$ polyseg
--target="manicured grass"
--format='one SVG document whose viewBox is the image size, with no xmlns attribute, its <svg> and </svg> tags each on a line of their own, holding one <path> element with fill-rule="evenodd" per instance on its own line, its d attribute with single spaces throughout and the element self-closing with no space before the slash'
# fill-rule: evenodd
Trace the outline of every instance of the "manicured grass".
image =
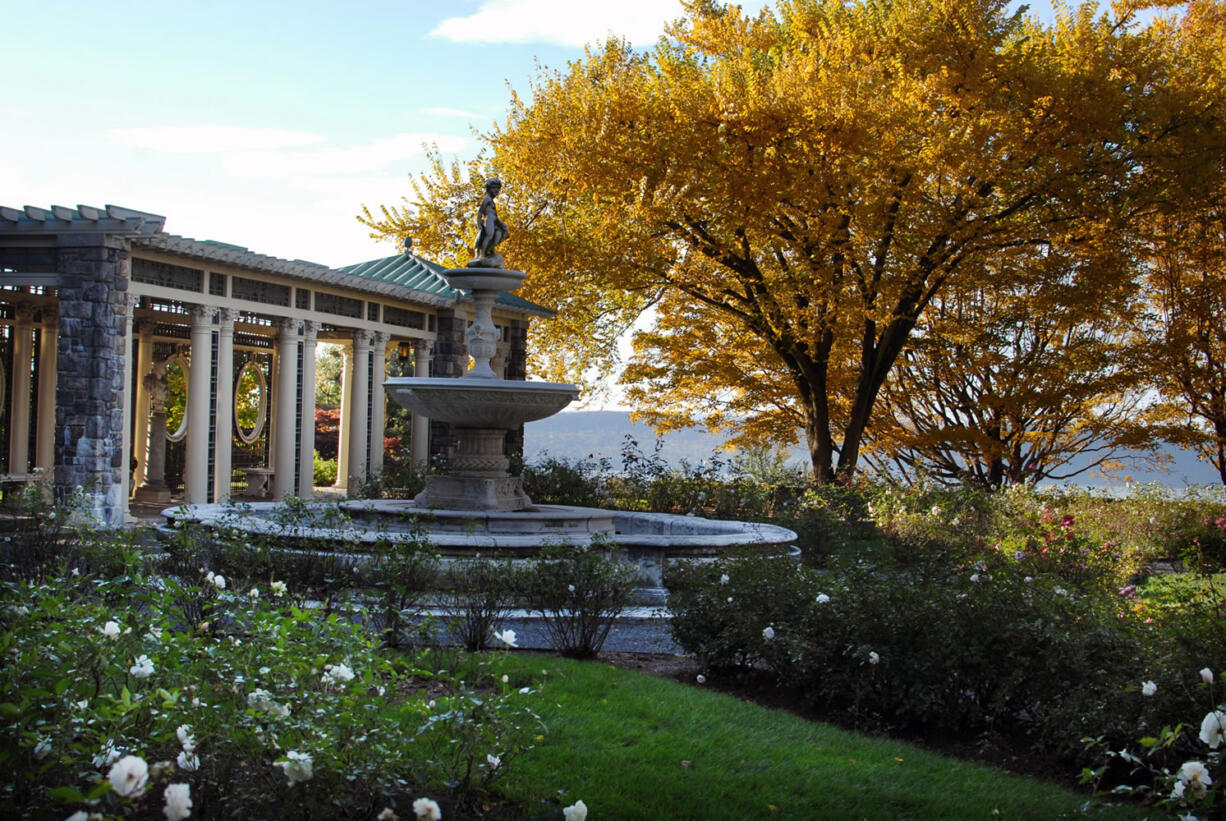
<svg viewBox="0 0 1226 821">
<path fill-rule="evenodd" d="M 577 662 L 545 656 L 515 654 L 496 657 L 493 667 L 509 674 L 515 687 L 539 681 L 538 693 L 528 697 L 549 731 L 537 749 L 517 760 L 503 785 L 509 798 L 528 802 L 557 793 L 564 806 L 582 798 L 594 818 L 709 819 L 734 818 L 820 819 L 949 819 L 980 818 L 1051 819 L 1075 815 L 1087 797 L 1051 784 L 936 755 L 902 743 L 863 736 L 748 703 L 720 693 L 620 669 L 602 662 Z M 1132 808 L 1116 806 L 1099 809 L 1090 817 L 1129 818 L 1139 815 Z"/>
</svg>

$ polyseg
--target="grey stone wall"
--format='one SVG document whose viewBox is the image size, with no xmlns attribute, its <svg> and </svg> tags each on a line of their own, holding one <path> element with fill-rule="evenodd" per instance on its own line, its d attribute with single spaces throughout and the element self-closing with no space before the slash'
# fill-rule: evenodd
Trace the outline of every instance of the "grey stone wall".
<svg viewBox="0 0 1226 821">
<path fill-rule="evenodd" d="M 465 335 L 466 319 L 450 309 L 439 309 L 436 320 L 436 336 L 431 363 L 432 376 L 443 378 L 458 378 L 466 372 L 468 357 Z M 456 442 L 450 424 L 436 420 L 430 420 L 429 458 L 431 465 L 446 465 L 454 452 Z"/>
<path fill-rule="evenodd" d="M 84 496 L 86 511 L 102 524 L 122 525 L 126 505 L 123 496 L 123 428 L 124 366 L 130 344 L 126 326 L 130 256 L 127 241 L 99 234 L 64 234 L 57 238 L 57 268 L 63 278 L 58 290 L 59 306 L 55 462 L 55 493 L 59 499 L 79 490 Z"/>
<path fill-rule="evenodd" d="M 509 347 L 506 360 L 506 379 L 511 380 L 526 380 L 527 345 L 528 321 L 515 319 L 510 322 L 509 335 Z M 509 431 L 505 441 L 504 452 L 511 460 L 513 466 L 521 463 L 524 449 L 524 429 L 522 425 L 516 430 Z"/>
</svg>

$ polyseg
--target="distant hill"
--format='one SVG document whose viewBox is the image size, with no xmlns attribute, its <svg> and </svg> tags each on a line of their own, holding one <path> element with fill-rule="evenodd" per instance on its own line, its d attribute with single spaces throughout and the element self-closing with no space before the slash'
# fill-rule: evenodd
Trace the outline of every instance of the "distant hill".
<svg viewBox="0 0 1226 821">
<path fill-rule="evenodd" d="M 620 467 L 622 451 L 628 437 L 636 442 L 641 453 L 652 454 L 656 444 L 656 436 L 649 425 L 631 422 L 627 411 L 581 411 L 561 413 L 547 419 L 525 425 L 525 461 L 538 461 L 546 456 L 572 461 L 589 458 L 609 458 L 615 470 Z M 683 459 L 694 464 L 711 457 L 726 440 L 725 436 L 712 434 L 705 430 L 694 428 L 667 434 L 661 438 L 660 455 L 671 465 L 678 466 Z"/>
<path fill-rule="evenodd" d="M 578 411 L 561 413 L 547 419 L 525 425 L 525 461 L 532 462 L 551 457 L 572 461 L 590 458 L 608 458 L 614 470 L 620 469 L 623 445 L 628 437 L 637 442 L 639 450 L 645 454 L 653 453 L 656 438 L 649 425 L 631 422 L 627 411 Z M 1071 483 L 1079 486 L 1098 488 L 1122 488 L 1126 477 L 1136 484 L 1156 482 L 1178 490 L 1193 485 L 1220 485 L 1218 475 L 1209 464 L 1199 460 L 1194 452 L 1168 446 L 1163 452 L 1169 461 L 1165 471 L 1135 460 L 1114 476 L 1105 476 L 1099 471 L 1088 471 L 1074 478 Z M 660 455 L 672 466 L 679 466 L 684 459 L 693 465 L 708 459 L 717 451 L 724 460 L 732 455 L 720 449 L 727 436 L 713 434 L 703 429 L 693 428 L 666 434 L 661 441 Z M 804 447 L 793 447 L 789 462 L 808 467 L 808 458 Z"/>
</svg>

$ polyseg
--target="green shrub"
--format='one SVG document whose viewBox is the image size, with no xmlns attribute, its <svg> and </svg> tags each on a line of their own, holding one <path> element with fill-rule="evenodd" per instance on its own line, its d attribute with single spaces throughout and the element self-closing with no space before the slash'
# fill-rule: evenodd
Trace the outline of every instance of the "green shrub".
<svg viewBox="0 0 1226 821">
<path fill-rule="evenodd" d="M 769 627 L 776 632 L 790 632 L 807 610 L 807 603 L 816 593 L 816 578 L 787 557 L 771 557 L 756 553 L 745 554 L 715 562 L 681 563 L 670 569 L 666 583 L 669 589 L 668 607 L 672 614 L 671 629 L 676 642 L 695 658 L 704 671 L 748 669 L 761 660 L 766 649 L 762 631 Z"/>
<path fill-rule="evenodd" d="M 576 658 L 588 658 L 598 654 L 608 636 L 614 621 L 627 606 L 638 575 L 632 567 L 607 555 L 600 544 L 586 546 L 565 546 L 546 549 L 516 576 L 518 594 L 526 607 L 540 614 L 552 648 L 561 655 Z"/>
<path fill-rule="evenodd" d="M 442 578 L 443 588 L 448 591 L 440 600 L 440 608 L 444 614 L 449 634 L 468 650 L 472 651 L 488 648 L 492 636 L 505 619 L 515 600 L 516 592 L 515 574 L 509 562 L 478 558 L 459 560 L 448 566 Z"/>
<path fill-rule="evenodd" d="M 1124 672 L 1135 670 L 1146 641 L 1134 620 L 1120 618 L 1119 603 L 1062 586 L 1052 577 L 1026 577 L 1003 558 L 963 566 L 939 565 L 889 570 L 865 565 L 825 574 L 767 559 L 743 557 L 685 571 L 670 598 L 676 640 L 708 667 L 763 664 L 786 686 L 802 693 L 816 709 L 846 717 L 857 725 L 923 736 L 978 738 L 1024 737 L 1051 754 L 1075 755 L 1083 736 L 1105 731 L 1120 719 L 1105 707 L 1122 691 Z"/>
<path fill-rule="evenodd" d="M 428 542 L 424 531 L 418 531 L 409 538 L 381 538 L 376 540 L 371 551 L 371 563 L 364 571 L 365 581 L 376 591 L 380 630 L 385 644 L 390 647 L 400 647 L 405 641 L 405 628 L 417 624 L 420 611 L 418 604 L 429 590 L 433 588 L 439 574 L 439 557 Z"/>
<path fill-rule="evenodd" d="M 605 482 L 610 466 L 608 460 L 598 460 L 591 458 L 580 460 L 569 460 L 546 456 L 542 461 L 522 466 L 522 474 L 525 494 L 536 503 L 600 507 L 608 505 Z"/>
<path fill-rule="evenodd" d="M 5 694 L 0 709 L 0 818 L 64 817 L 79 809 L 112 817 L 160 817 L 164 793 L 172 783 L 190 791 L 193 818 L 250 817 L 371 818 L 388 806 L 407 816 L 412 799 L 425 794 L 440 799 L 450 817 L 464 817 L 490 796 L 489 788 L 542 730 L 523 695 L 486 671 L 483 661 L 427 651 L 385 656 L 367 627 L 368 611 L 346 618 L 301 604 L 313 596 L 268 573 L 264 558 L 245 574 L 237 560 L 241 548 L 222 533 L 185 532 L 165 559 L 130 547 L 110 561 L 116 573 L 87 572 L 72 564 L 76 556 L 100 554 L 111 538 L 83 529 L 60 541 L 61 552 L 27 574 L 0 581 L 0 687 Z M 385 548 L 386 579 L 413 590 L 430 556 L 409 543 Z M 208 560 L 234 561 L 235 574 L 229 578 Z M 134 775 L 130 784 L 118 778 L 124 770 Z"/>
<path fill-rule="evenodd" d="M 330 487 L 336 483 L 338 472 L 338 463 L 336 459 L 324 459 L 316 449 L 313 456 L 313 484 L 318 487 Z"/>
</svg>

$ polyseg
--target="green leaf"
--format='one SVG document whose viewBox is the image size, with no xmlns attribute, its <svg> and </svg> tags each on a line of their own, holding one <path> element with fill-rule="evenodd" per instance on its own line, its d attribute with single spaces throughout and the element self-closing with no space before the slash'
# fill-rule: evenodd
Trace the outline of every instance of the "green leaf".
<svg viewBox="0 0 1226 821">
<path fill-rule="evenodd" d="M 1158 739 L 1154 737 L 1145 737 L 1140 739 L 1138 743 L 1142 746 L 1148 748 L 1153 747 L 1158 744 Z"/>
<path fill-rule="evenodd" d="M 18 705 L 10 702 L 0 703 L 0 717 L 7 718 L 15 718 L 21 715 L 21 710 Z"/>
<path fill-rule="evenodd" d="M 60 802 L 72 804 L 84 802 L 86 800 L 84 795 L 76 786 L 62 786 L 50 790 L 48 794 L 53 799 Z"/>
</svg>

